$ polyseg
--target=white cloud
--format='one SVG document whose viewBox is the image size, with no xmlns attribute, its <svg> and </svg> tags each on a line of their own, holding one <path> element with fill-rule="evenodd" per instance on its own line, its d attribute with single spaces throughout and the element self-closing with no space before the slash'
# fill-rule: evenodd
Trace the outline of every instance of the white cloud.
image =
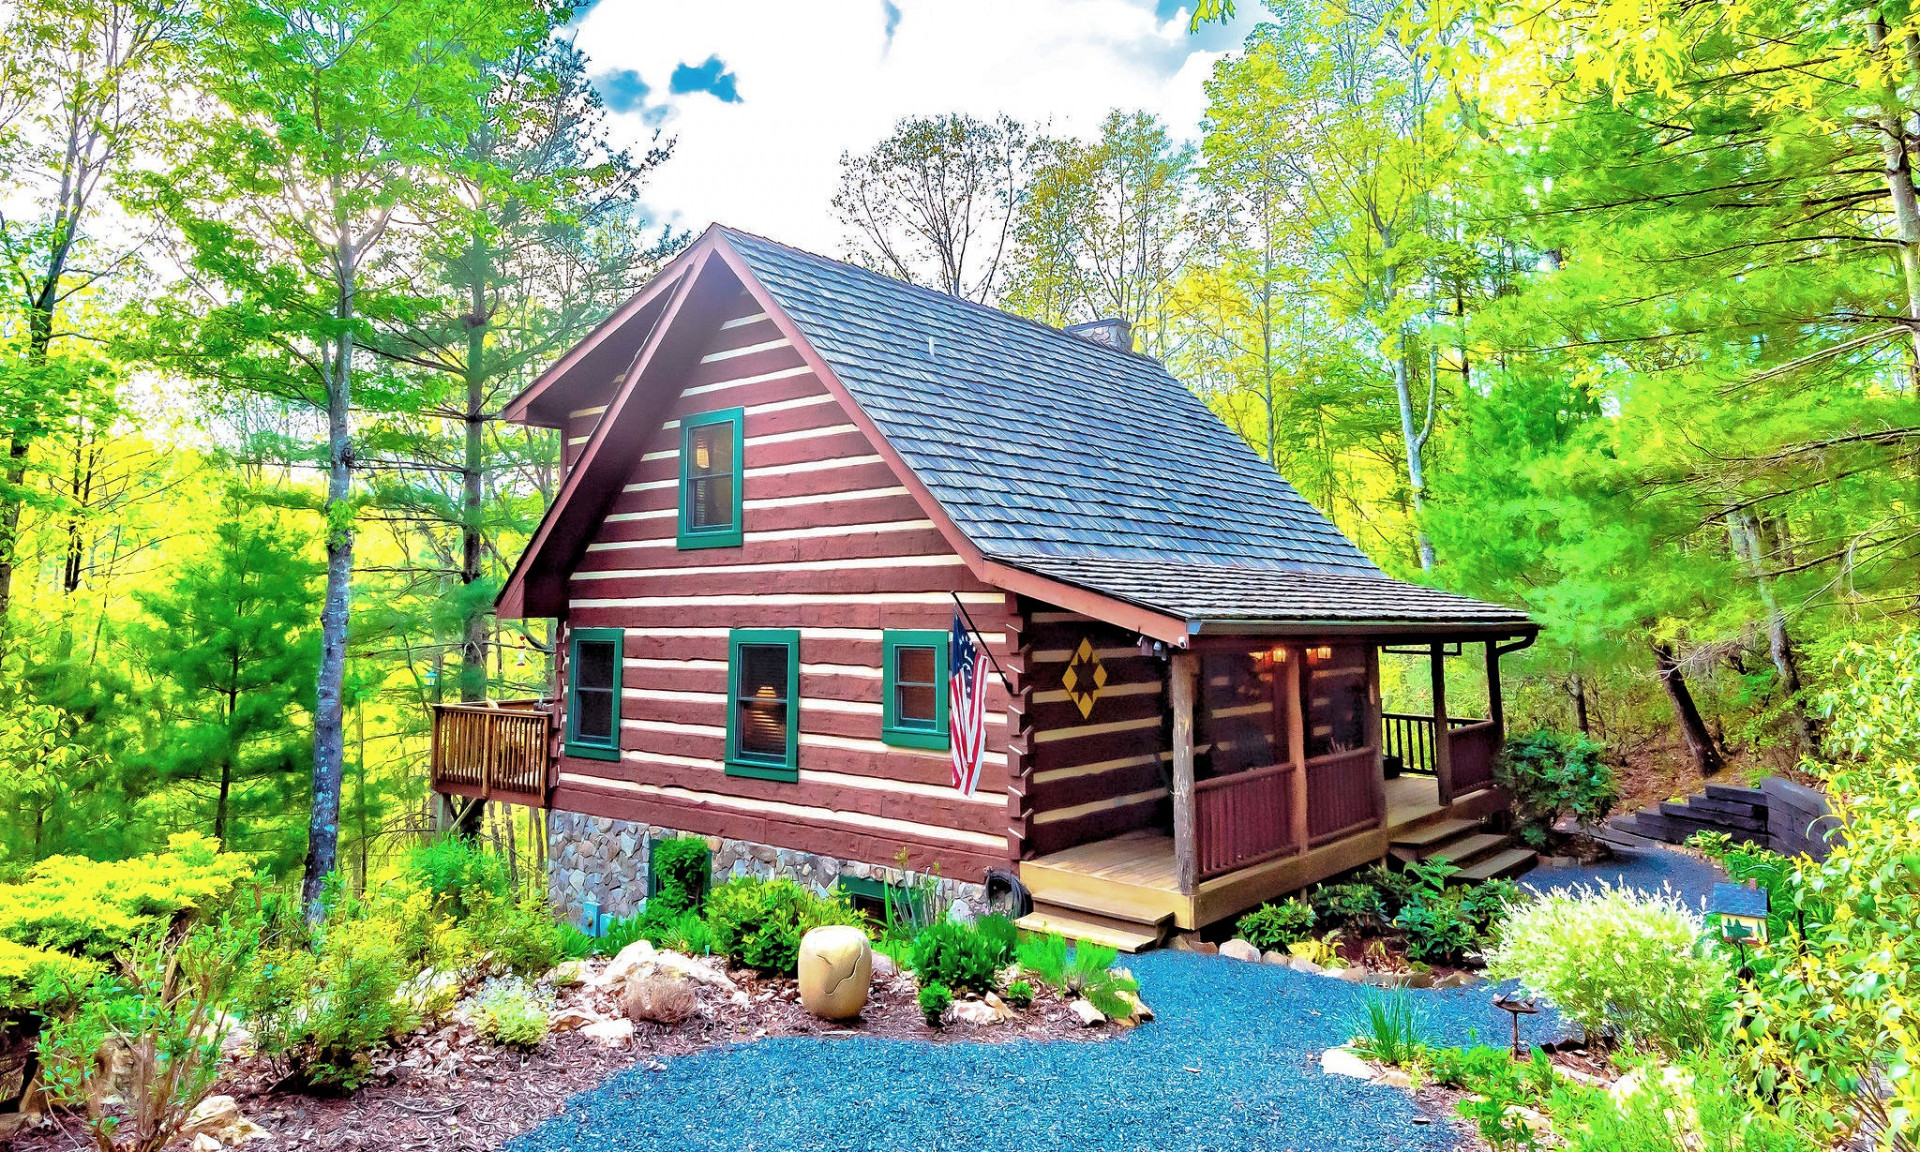
<svg viewBox="0 0 1920 1152">
<path fill-rule="evenodd" d="M 838 252 L 841 236 L 830 207 L 841 152 L 869 147 L 902 116 L 957 110 L 984 118 L 1004 112 L 1029 123 L 1049 122 L 1057 134 L 1089 135 L 1110 108 L 1159 113 L 1177 135 L 1193 136 L 1204 108 L 1202 85 L 1221 49 L 1238 43 L 1252 19 L 1243 13 L 1235 28 L 1189 36 L 1186 12 L 1152 0 L 896 0 L 900 18 L 889 43 L 884 0 L 743 0 L 717 5 L 651 0 L 605 0 L 585 15 L 576 35 L 595 73 L 632 68 L 650 87 L 649 102 L 679 146 L 648 189 L 647 202 L 663 217 L 695 230 L 715 220 L 818 251 Z M 700 65 L 716 55 L 737 79 L 740 103 L 725 103 L 707 92 L 669 93 L 669 78 L 677 65 Z M 617 117 L 619 133 L 640 144 L 650 132 L 639 110 Z"/>
</svg>

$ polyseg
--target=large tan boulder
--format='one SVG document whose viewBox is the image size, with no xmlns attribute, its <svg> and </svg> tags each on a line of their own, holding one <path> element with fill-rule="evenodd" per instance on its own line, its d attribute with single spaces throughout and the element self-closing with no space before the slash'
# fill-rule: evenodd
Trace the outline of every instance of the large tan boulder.
<svg viewBox="0 0 1920 1152">
<path fill-rule="evenodd" d="M 839 925 L 814 928 L 803 937 L 799 951 L 798 974 L 800 997 L 805 1008 L 815 1016 L 825 1019 L 846 1019 L 858 1015 L 867 1002 L 872 976 L 872 950 L 864 932 L 858 927 Z"/>
</svg>

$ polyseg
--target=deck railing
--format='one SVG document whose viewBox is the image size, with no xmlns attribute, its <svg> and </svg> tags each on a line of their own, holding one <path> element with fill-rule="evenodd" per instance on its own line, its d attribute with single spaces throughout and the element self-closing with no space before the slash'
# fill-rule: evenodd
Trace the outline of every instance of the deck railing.
<svg viewBox="0 0 1920 1152">
<path fill-rule="evenodd" d="M 1451 773 L 1454 795 L 1459 796 L 1490 786 L 1493 782 L 1493 769 L 1499 741 L 1498 727 L 1493 720 L 1481 720 L 1455 727 L 1450 733 Z"/>
<path fill-rule="evenodd" d="M 549 769 L 552 762 L 553 712 L 545 702 L 532 700 L 432 704 L 431 752 L 430 756 L 432 787 L 438 791 L 545 807 L 548 796 Z"/>
<path fill-rule="evenodd" d="M 1294 833 L 1294 765 L 1280 764 L 1200 781 L 1194 784 L 1195 834 L 1198 876 L 1205 879 L 1299 850 Z"/>
<path fill-rule="evenodd" d="M 1399 757 L 1404 772 L 1431 775 L 1435 773 L 1434 717 L 1428 716 L 1382 712 L 1382 745 L 1384 754 Z M 1456 734 L 1460 729 L 1489 721 L 1472 718 L 1450 717 L 1449 728 Z"/>
<path fill-rule="evenodd" d="M 1376 826 L 1383 817 L 1378 805 L 1375 760 L 1376 750 L 1369 747 L 1315 758 L 1306 762 L 1307 779 L 1308 839 L 1312 847 Z"/>
</svg>

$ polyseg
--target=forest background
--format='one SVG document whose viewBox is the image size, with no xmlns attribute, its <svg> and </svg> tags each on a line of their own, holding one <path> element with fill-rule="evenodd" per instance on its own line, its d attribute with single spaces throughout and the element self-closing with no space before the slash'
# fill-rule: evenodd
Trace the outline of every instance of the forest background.
<svg viewBox="0 0 1920 1152">
<path fill-rule="evenodd" d="M 1625 769 L 1629 794 L 1663 797 L 1705 774 L 1788 768 L 1820 738 L 1813 700 L 1841 645 L 1909 627 L 1920 569 L 1920 207 L 1912 177 L 1920 40 L 1905 4 L 1507 4 L 1499 0 L 1288 0 L 1214 70 L 1200 138 L 1184 141 L 1151 114 L 1118 108 L 1091 139 L 931 110 L 841 164 L 842 255 L 885 273 L 1059 324 L 1114 316 L 1391 573 L 1529 609 L 1546 631 L 1506 668 L 1514 722 L 1589 731 Z M 492 617 L 491 600 L 557 486 L 556 437 L 498 421 L 503 403 L 689 240 L 647 218 L 643 190 L 674 142 L 620 149 L 562 7 L 476 0 L 18 0 L 0 21 L 0 675 L 0 876 L 59 852 L 119 858 L 197 828 L 289 872 L 358 874 L 428 829 L 426 704 L 550 692 L 548 625 Z M 541 845 L 525 813 L 492 812 L 485 831 L 517 867 Z M 1389 676 L 1390 705 L 1421 707 L 1412 677 Z M 1485 691 L 1460 660 L 1460 698 Z"/>
</svg>

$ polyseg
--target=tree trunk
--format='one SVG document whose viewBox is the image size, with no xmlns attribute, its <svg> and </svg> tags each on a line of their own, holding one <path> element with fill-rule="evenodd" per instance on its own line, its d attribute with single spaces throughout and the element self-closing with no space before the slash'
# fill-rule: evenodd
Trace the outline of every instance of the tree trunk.
<svg viewBox="0 0 1920 1152">
<path fill-rule="evenodd" d="M 1422 521 L 1424 506 L 1424 472 L 1422 434 L 1416 430 L 1409 369 L 1405 352 L 1403 332 L 1401 346 L 1393 359 L 1393 374 L 1407 464 L 1413 514 L 1416 522 L 1416 541 L 1420 566 L 1423 571 L 1431 571 L 1435 562 L 1435 553 Z"/>
<path fill-rule="evenodd" d="M 1652 646 L 1658 674 L 1673 706 L 1677 726 L 1696 766 L 1703 776 L 1714 776 L 1723 766 L 1721 754 L 1706 726 L 1685 681 L 1672 645 L 1665 642 L 1655 642 Z"/>
<path fill-rule="evenodd" d="M 1735 554 L 1744 562 L 1754 580 L 1767 614 L 1770 652 L 1794 727 L 1798 750 L 1803 754 L 1810 754 L 1817 750 L 1817 736 L 1814 723 L 1805 706 L 1795 649 L 1788 631 L 1785 614 L 1780 605 L 1770 575 L 1766 572 L 1757 525 L 1753 517 L 1743 512 L 1733 512 L 1727 516 L 1728 530 Z"/>
<path fill-rule="evenodd" d="M 17 556 L 18 528 L 24 501 L 22 489 L 25 480 L 27 459 L 30 448 L 28 439 L 16 436 L 10 440 L 4 477 L 7 490 L 0 506 L 0 648 L 4 648 L 11 601 L 11 585 Z"/>
<path fill-rule="evenodd" d="M 354 316 L 355 279 L 351 262 L 352 239 L 344 219 L 337 222 L 339 296 L 336 313 L 344 328 L 338 337 L 327 383 L 329 471 L 326 516 L 327 575 L 321 618 L 321 657 L 317 681 L 308 849 L 305 861 L 302 894 L 309 922 L 317 922 L 323 914 L 321 899 L 326 878 L 337 869 L 340 807 L 344 767 L 343 692 L 354 544 L 351 478 L 354 452 L 351 440 L 351 364 L 355 343 L 350 324 Z"/>
<path fill-rule="evenodd" d="M 1912 142 L 1906 127 L 1907 109 L 1897 101 L 1894 88 L 1888 87 L 1881 103 L 1880 115 L 1873 121 L 1879 137 L 1906 292 L 1910 334 L 1910 380 L 1916 395 L 1920 395 L 1920 195 L 1916 191 L 1911 160 Z M 1867 24 L 1869 46 L 1877 56 L 1885 50 L 1888 27 L 1883 17 L 1876 14 Z M 1889 75 L 1899 75 L 1898 61 L 1889 61 Z"/>
<path fill-rule="evenodd" d="M 462 634 L 459 695 L 463 703 L 485 700 L 487 685 L 486 650 L 488 610 L 470 594 L 482 573 L 483 542 L 481 526 L 485 459 L 484 443 L 486 384 L 485 342 L 487 331 L 486 270 L 490 267 L 482 238 L 476 230 L 468 263 L 470 293 L 465 366 L 464 445 L 462 468 L 461 537 Z M 479 837 L 484 818 L 485 802 L 470 803 L 454 832 L 467 840 Z"/>
<path fill-rule="evenodd" d="M 1574 709 L 1574 719 L 1577 730 L 1584 735 L 1590 735 L 1591 731 L 1588 710 L 1588 701 L 1583 679 L 1577 670 L 1571 674 L 1568 686 Z"/>
</svg>

